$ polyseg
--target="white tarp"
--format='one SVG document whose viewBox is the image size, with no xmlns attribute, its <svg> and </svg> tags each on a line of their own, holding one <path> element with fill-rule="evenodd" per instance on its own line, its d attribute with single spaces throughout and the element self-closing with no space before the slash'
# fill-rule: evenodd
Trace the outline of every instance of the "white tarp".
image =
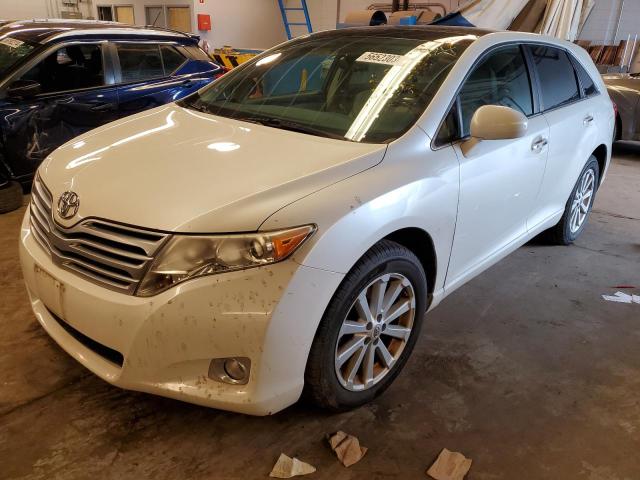
<svg viewBox="0 0 640 480">
<path fill-rule="evenodd" d="M 570 41 L 575 41 L 594 5 L 594 0 L 549 0 L 547 6 L 542 22 L 538 31 L 543 34 Z"/>
<path fill-rule="evenodd" d="M 575 41 L 594 5 L 595 0 L 548 0 L 543 17 L 535 31 L 544 34 L 571 41 Z M 469 0 L 456 11 L 473 25 L 478 27 L 499 30 L 509 29 L 514 20 L 529 2 L 529 0 Z"/>
<path fill-rule="evenodd" d="M 477 27 L 498 30 L 506 30 L 528 2 L 528 0 L 511 0 L 507 2 L 504 0 L 470 0 L 458 9 L 459 13 L 472 24 Z"/>
</svg>

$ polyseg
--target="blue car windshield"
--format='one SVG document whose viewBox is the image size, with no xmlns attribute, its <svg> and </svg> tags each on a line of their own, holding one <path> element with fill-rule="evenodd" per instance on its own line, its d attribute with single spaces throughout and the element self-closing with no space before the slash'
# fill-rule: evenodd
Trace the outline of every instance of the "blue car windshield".
<svg viewBox="0 0 640 480">
<path fill-rule="evenodd" d="M 207 88 L 186 98 L 180 104 L 188 108 L 221 116 L 263 124 L 273 127 L 356 142 L 377 143 L 388 143 L 399 137 L 413 125 L 425 110 L 452 67 L 464 51 L 477 37 L 472 35 L 446 36 L 431 39 L 399 38 L 376 36 L 319 36 L 292 42 L 268 51 L 246 64 L 227 74 Z"/>
<path fill-rule="evenodd" d="M 31 52 L 35 49 L 37 45 L 13 38 L 8 36 L 0 37 L 0 76 L 5 73 L 24 58 L 31 54 Z"/>
</svg>

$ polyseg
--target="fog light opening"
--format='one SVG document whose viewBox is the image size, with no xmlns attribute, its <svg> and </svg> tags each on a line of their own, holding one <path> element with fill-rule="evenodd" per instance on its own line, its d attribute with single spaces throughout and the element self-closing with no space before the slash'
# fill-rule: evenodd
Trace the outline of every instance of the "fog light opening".
<svg viewBox="0 0 640 480">
<path fill-rule="evenodd" d="M 251 362 L 249 358 L 245 357 L 231 357 L 227 358 L 213 359 L 210 363 L 208 374 L 210 379 L 224 383 L 235 385 L 242 385 L 247 384 L 249 379 Z"/>
<path fill-rule="evenodd" d="M 236 381 L 240 381 L 244 379 L 246 375 L 246 370 L 243 364 L 236 359 L 232 358 L 224 361 L 224 369 L 227 375 L 232 379 Z"/>
</svg>

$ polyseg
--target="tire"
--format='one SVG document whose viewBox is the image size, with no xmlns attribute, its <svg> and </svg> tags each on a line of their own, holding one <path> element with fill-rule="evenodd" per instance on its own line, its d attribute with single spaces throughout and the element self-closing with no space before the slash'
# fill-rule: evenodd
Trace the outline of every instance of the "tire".
<svg viewBox="0 0 640 480">
<path fill-rule="evenodd" d="M 383 240 L 371 248 L 348 273 L 335 293 L 324 314 L 312 345 L 305 372 L 304 397 L 321 408 L 336 411 L 342 411 L 362 405 L 372 400 L 389 387 L 404 366 L 418 338 L 424 313 L 427 307 L 427 283 L 425 273 L 419 260 L 410 250 L 392 241 Z M 397 310 L 400 305 L 414 306 L 398 317 L 387 322 L 382 314 L 367 321 L 358 300 L 362 292 L 366 293 L 364 305 L 373 304 L 377 292 L 386 291 L 382 289 L 387 287 L 388 297 L 379 296 L 385 315 Z M 365 342 L 349 360 L 339 367 L 339 352 L 345 352 L 348 346 L 358 342 Z M 360 358 L 361 366 L 353 380 L 349 382 L 350 366 L 355 365 Z M 343 322 L 348 322 L 349 330 L 357 323 L 358 333 L 353 333 L 343 328 Z M 384 349 L 394 360 L 390 366 L 384 362 Z M 392 292 L 399 292 L 392 302 Z M 373 368 L 365 368 L 373 363 Z M 373 362 L 368 361 L 372 356 Z"/>
<path fill-rule="evenodd" d="M 7 186 L 0 189 L 0 213 L 4 213 L 12 211 L 22 206 L 23 198 L 23 191 L 21 185 L 17 182 L 9 182 Z"/>
<path fill-rule="evenodd" d="M 572 243 L 577 239 L 584 229 L 587 223 L 589 214 L 592 208 L 599 182 L 599 168 L 597 160 L 594 156 L 591 156 L 582 171 L 576 183 L 566 204 L 564 213 L 557 225 L 548 231 L 552 242 L 559 245 L 568 245 Z M 583 183 L 587 178 L 593 183 L 591 193 L 588 199 L 588 207 L 584 201 L 581 203 L 586 206 L 581 210 L 580 215 L 584 215 L 584 217 L 578 226 L 573 222 L 574 202 L 583 197 L 578 197 L 578 190 L 583 188 Z"/>
</svg>

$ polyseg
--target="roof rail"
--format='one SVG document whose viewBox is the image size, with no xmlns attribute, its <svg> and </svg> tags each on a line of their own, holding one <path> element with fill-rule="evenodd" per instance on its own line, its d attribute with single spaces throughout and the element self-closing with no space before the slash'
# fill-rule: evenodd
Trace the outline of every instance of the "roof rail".
<svg viewBox="0 0 640 480">
<path fill-rule="evenodd" d="M 160 27 L 152 25 L 144 25 L 144 28 L 149 29 L 160 31 L 164 31 L 181 34 L 187 37 L 192 39 L 199 40 L 200 36 L 196 34 L 189 33 L 177 30 L 164 27 Z"/>
</svg>

